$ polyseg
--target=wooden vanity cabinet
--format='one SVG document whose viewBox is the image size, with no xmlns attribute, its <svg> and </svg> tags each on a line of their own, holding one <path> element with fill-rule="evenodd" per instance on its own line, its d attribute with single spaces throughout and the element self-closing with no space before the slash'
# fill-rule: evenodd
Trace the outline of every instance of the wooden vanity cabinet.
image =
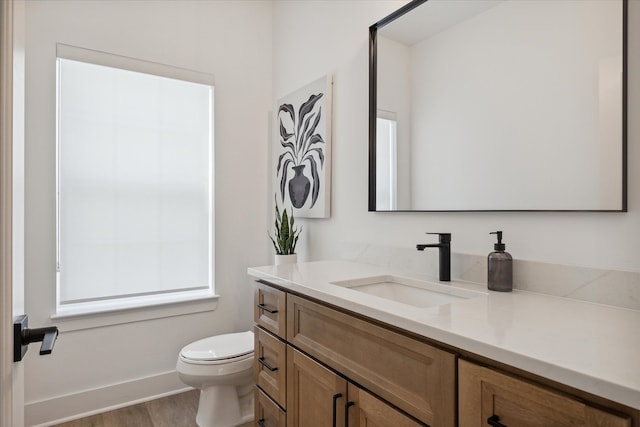
<svg viewBox="0 0 640 427">
<path fill-rule="evenodd" d="M 519 378 L 501 373 L 492 369 L 474 364 L 465 360 L 459 360 L 459 425 L 466 427 L 492 426 L 497 427 L 631 427 L 630 417 L 609 413 L 566 395 L 556 392 Z"/>
<path fill-rule="evenodd" d="M 459 356 L 455 350 L 445 351 L 426 342 L 369 320 L 263 283 L 258 281 L 255 292 L 255 356 L 254 375 L 256 382 L 255 427 L 422 427 L 640 427 L 640 411 L 573 390 L 552 382 L 536 381 L 535 377 L 521 378 L 522 373 L 486 359 L 481 367 L 470 354 Z"/>
<path fill-rule="evenodd" d="M 411 427 L 425 426 L 456 427 L 455 390 L 455 355 L 366 320 L 258 282 L 256 286 L 254 315 L 255 325 L 255 353 L 254 376 L 256 383 L 256 426 L 284 426 L 283 421 L 290 427 L 339 426 L 343 427 L 376 426 Z"/>
</svg>

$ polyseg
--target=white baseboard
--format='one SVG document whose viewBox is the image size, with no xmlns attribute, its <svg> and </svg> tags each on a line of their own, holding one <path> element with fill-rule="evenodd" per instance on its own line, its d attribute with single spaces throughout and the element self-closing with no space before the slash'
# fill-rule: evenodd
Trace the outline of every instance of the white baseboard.
<svg viewBox="0 0 640 427">
<path fill-rule="evenodd" d="M 176 371 L 169 371 L 164 373 L 120 383 L 108 385 L 100 388 L 92 389 L 25 404 L 25 426 L 30 427 L 45 427 L 128 406 L 166 396 L 190 390 L 193 388 L 184 385 L 179 379 Z"/>
</svg>

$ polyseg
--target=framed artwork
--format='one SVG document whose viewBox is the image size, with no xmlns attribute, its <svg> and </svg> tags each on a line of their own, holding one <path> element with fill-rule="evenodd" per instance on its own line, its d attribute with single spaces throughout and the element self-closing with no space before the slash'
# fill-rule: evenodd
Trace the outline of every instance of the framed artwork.
<svg viewBox="0 0 640 427">
<path fill-rule="evenodd" d="M 320 218 L 328 218 L 330 214 L 331 156 L 332 77 L 328 75 L 314 81 L 277 101 L 275 131 L 272 162 L 276 203 L 281 206 L 292 209 L 295 217 Z"/>
</svg>

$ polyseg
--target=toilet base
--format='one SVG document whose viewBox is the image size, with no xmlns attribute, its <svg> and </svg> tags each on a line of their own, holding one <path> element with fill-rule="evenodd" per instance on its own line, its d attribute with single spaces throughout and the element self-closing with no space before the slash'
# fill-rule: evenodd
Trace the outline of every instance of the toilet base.
<svg viewBox="0 0 640 427">
<path fill-rule="evenodd" d="M 253 391 L 247 394 L 243 393 L 244 391 L 233 385 L 225 386 L 213 386 L 202 389 L 200 393 L 200 397 L 196 419 L 196 422 L 199 427 L 235 427 L 248 422 L 252 421 L 254 408 L 253 395 Z"/>
</svg>

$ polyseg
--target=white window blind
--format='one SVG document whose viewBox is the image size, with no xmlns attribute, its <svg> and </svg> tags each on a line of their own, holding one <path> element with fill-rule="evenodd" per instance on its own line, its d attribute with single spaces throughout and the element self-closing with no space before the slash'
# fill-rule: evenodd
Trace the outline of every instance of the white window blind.
<svg viewBox="0 0 640 427">
<path fill-rule="evenodd" d="M 57 276 L 58 314 L 98 311 L 213 296 L 213 152 L 213 82 L 207 75 L 117 56 L 65 46 L 58 46 L 58 154 L 57 198 L 58 206 L 58 261 Z"/>
</svg>

